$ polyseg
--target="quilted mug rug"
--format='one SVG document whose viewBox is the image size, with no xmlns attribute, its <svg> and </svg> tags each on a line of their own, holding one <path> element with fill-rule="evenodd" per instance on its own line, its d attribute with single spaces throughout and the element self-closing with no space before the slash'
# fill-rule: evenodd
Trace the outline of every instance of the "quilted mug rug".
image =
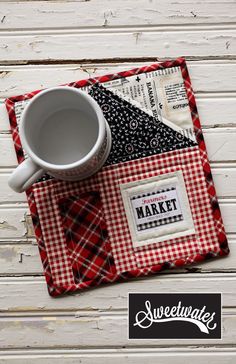
<svg viewBox="0 0 236 364">
<path fill-rule="evenodd" d="M 60 181 L 46 175 L 27 191 L 27 195 L 48 289 L 50 295 L 55 296 L 94 286 L 158 273 L 163 270 L 200 262 L 210 258 L 224 256 L 229 253 L 228 245 L 214 186 L 195 101 L 185 60 L 180 58 L 174 61 L 169 61 L 114 74 L 80 81 L 67 85 L 73 87 L 84 88 L 99 104 L 110 127 L 112 135 L 112 148 L 105 165 L 97 174 L 83 181 L 77 182 Z M 158 113 L 153 105 L 152 110 L 140 102 L 138 93 L 129 99 L 124 89 L 134 76 L 142 81 L 144 77 L 148 79 L 154 74 L 164 95 L 162 101 L 167 98 L 171 104 L 171 96 L 168 80 L 176 76 L 176 70 L 180 73 L 181 81 L 176 82 L 177 87 L 181 86 L 181 98 L 185 97 L 187 101 L 185 114 L 168 109 L 169 120 Z M 19 164 L 25 159 L 19 136 L 17 107 L 31 98 L 40 91 L 36 91 L 31 93 L 6 99 L 6 106 L 8 111 L 13 139 Z M 188 135 L 182 126 L 184 122 L 190 124 L 194 135 Z M 164 74 L 165 84 L 162 78 Z"/>
</svg>

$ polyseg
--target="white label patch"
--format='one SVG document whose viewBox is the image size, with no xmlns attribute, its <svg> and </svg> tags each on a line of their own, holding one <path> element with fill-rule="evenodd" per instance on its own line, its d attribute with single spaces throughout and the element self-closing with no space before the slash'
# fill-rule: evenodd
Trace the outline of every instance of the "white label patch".
<svg viewBox="0 0 236 364">
<path fill-rule="evenodd" d="M 138 231 L 145 230 L 158 226 L 176 222 L 177 221 L 183 220 L 183 217 L 177 193 L 176 187 L 173 187 L 162 190 L 158 190 L 153 192 L 149 192 L 144 194 L 140 197 L 140 195 L 133 196 L 130 198 L 136 223 L 136 227 Z"/>
<path fill-rule="evenodd" d="M 132 240 L 134 248 L 145 245 L 173 239 L 178 237 L 190 235 L 195 233 L 194 227 L 183 177 L 181 170 L 176 172 L 165 174 L 120 185 L 123 200 Z"/>
</svg>

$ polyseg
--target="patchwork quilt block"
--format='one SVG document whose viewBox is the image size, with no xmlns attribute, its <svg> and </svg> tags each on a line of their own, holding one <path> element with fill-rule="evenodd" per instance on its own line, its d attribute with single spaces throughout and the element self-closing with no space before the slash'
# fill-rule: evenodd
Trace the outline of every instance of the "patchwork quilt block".
<svg viewBox="0 0 236 364">
<path fill-rule="evenodd" d="M 93 176 L 83 181 L 77 182 L 60 181 L 46 175 L 27 191 L 27 195 L 47 284 L 50 295 L 55 296 L 97 285 L 153 274 L 165 269 L 180 267 L 229 253 L 228 245 L 214 186 L 193 92 L 185 61 L 181 58 L 174 61 L 169 61 L 97 78 L 80 81 L 67 85 L 73 87 L 84 88 L 99 104 L 111 129 L 112 135 L 112 146 L 110 154 L 103 168 Z M 129 79 L 139 77 L 138 83 L 144 77 L 148 79 L 155 76 L 159 87 L 159 114 L 154 107 L 148 108 L 148 104 L 140 105 L 139 95 L 133 95 L 136 101 L 127 98 L 126 91 L 129 86 Z M 19 115 L 18 108 L 40 91 L 36 91 L 25 95 L 13 97 L 6 100 L 13 138 L 19 163 L 26 157 L 22 148 L 18 131 Z M 172 111 L 166 108 L 173 102 L 170 87 L 171 77 L 180 91 Z M 190 132 L 186 129 L 183 125 L 190 125 Z M 161 115 L 161 108 L 168 110 Z M 185 108 L 184 114 L 180 110 L 181 106 Z M 172 119 L 166 120 L 168 114 Z"/>
</svg>

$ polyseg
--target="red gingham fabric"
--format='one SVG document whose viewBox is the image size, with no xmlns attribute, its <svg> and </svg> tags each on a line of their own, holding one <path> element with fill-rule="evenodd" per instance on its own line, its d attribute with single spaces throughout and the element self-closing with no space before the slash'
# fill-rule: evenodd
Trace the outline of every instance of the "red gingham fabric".
<svg viewBox="0 0 236 364">
<path fill-rule="evenodd" d="M 89 282 L 96 279 L 107 278 L 116 271 L 111 253 L 110 243 L 107 234 L 106 224 L 103 215 L 101 200 L 98 192 L 98 186 L 95 178 L 91 178 L 79 183 L 75 182 L 67 182 L 52 180 L 43 181 L 34 185 L 34 195 L 38 213 L 42 229 L 42 234 L 45 245 L 50 266 L 51 273 L 53 280 L 57 286 L 71 285 L 77 283 Z M 92 202 L 93 196 L 97 199 Z"/>
<path fill-rule="evenodd" d="M 106 218 L 108 222 L 108 230 L 114 256 L 117 271 L 120 272 L 128 271 L 140 267 L 144 267 L 190 256 L 197 253 L 205 254 L 209 251 L 219 252 L 219 245 L 217 235 L 217 231 L 221 233 L 218 224 L 215 227 L 204 175 L 198 146 L 194 148 L 187 148 L 124 163 L 109 168 L 105 168 L 99 174 L 99 181 L 101 178 L 101 194 L 104 200 L 103 205 Z M 194 235 L 173 239 L 159 243 L 133 249 L 132 242 L 121 195 L 120 190 L 120 185 L 124 183 L 133 182 L 176 171 L 182 171 L 184 179 L 196 232 Z"/>
<path fill-rule="evenodd" d="M 210 251 L 219 253 L 219 246 L 217 233 L 221 233 L 219 226 L 214 222 L 198 147 L 194 147 L 165 153 L 106 167 L 88 180 L 79 182 L 67 182 L 51 180 L 39 182 L 34 187 L 34 194 L 40 220 L 53 280 L 59 286 L 67 286 L 75 284 L 85 283 L 99 279 L 115 277 L 127 272 L 176 260 L 187 259 L 190 264 L 194 256 L 205 254 Z M 183 174 L 195 228 L 196 234 L 137 248 L 133 248 L 120 190 L 120 184 L 137 181 L 167 173 L 175 172 L 181 170 Z M 105 220 L 102 218 L 104 210 Z M 90 226 L 94 221 L 94 228 Z M 62 234 L 64 229 L 67 234 Z M 83 216 L 85 210 L 87 215 Z"/>
<path fill-rule="evenodd" d="M 210 207 L 214 223 L 215 235 L 212 231 L 212 239 L 210 244 L 211 227 L 207 234 L 207 240 L 198 240 L 198 244 L 194 243 L 183 246 L 178 244 L 167 244 L 159 257 L 149 246 L 147 255 L 146 248 L 136 248 L 133 254 L 133 258 L 137 265 L 132 265 L 129 271 L 123 271 L 124 267 L 118 261 L 118 255 L 116 251 L 111 251 L 112 239 L 109 235 L 105 251 L 109 252 L 111 269 L 109 274 L 90 280 L 83 280 L 78 284 L 73 272 L 70 254 L 66 244 L 65 235 L 61 222 L 62 217 L 60 214 L 59 199 L 67 198 L 69 189 L 74 197 L 77 194 L 92 191 L 98 191 L 98 180 L 87 181 L 86 186 L 80 185 L 80 190 L 76 189 L 75 183 L 58 182 L 54 180 L 46 182 L 46 186 L 40 185 L 27 191 L 27 195 L 45 275 L 50 295 L 54 296 L 107 282 L 112 282 L 145 275 L 154 274 L 164 269 L 180 267 L 186 264 L 199 262 L 213 257 L 227 255 L 229 251 L 228 245 L 219 207 L 213 182 L 200 122 L 197 111 L 196 104 L 186 64 L 184 58 L 179 58 L 173 61 L 167 61 L 122 72 L 70 83 L 68 86 L 80 88 L 99 81 L 100 83 L 165 68 L 180 67 L 189 102 L 195 133 L 199 147 L 201 161 Z M 19 101 L 23 101 L 31 98 L 41 90 L 38 90 L 24 95 L 12 97 L 6 100 L 6 106 L 8 111 L 13 139 L 19 164 L 25 159 L 19 136 L 14 104 Z M 43 219 L 53 215 L 55 211 L 60 228 L 45 224 Z M 52 207 L 48 215 L 40 208 L 43 204 Z M 60 251 L 56 242 L 59 234 L 64 242 Z M 198 155 L 198 167 L 191 169 L 191 181 L 196 175 L 196 169 L 200 167 Z M 199 219 L 202 213 L 203 220 L 208 218 L 206 212 L 198 212 Z M 163 166 L 163 169 L 170 170 L 175 167 Z M 128 176 L 123 175 L 119 177 L 125 181 Z M 118 263 L 119 273 L 115 270 Z M 197 181 L 200 187 L 203 181 Z M 51 199 L 47 191 L 51 190 Z M 116 260 L 113 264 L 113 253 Z M 106 216 L 108 226 L 110 221 Z M 191 183 L 187 188 L 191 189 Z M 101 191 L 101 199 L 104 192 Z"/>
</svg>

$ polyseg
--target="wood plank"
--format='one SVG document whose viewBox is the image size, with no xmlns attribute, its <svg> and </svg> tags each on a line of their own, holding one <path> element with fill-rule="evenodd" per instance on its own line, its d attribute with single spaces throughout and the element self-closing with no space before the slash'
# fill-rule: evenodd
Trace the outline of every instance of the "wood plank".
<svg viewBox="0 0 236 364">
<path fill-rule="evenodd" d="M 69 347 L 80 348 L 106 346 L 107 348 L 116 346 L 123 347 L 131 347 L 137 345 L 144 347 L 150 346 L 150 340 L 128 340 L 127 335 L 127 312 L 101 312 L 87 313 L 79 312 L 75 315 L 58 315 L 39 317 L 39 315 L 22 317 L 7 317 L 0 320 L 1 335 L 0 340 L 2 349 L 19 348 L 24 348 L 28 347 L 35 348 L 52 347 L 63 348 Z M 223 311 L 222 323 L 223 327 L 223 339 L 204 339 L 204 345 L 212 346 L 219 345 L 234 345 L 236 338 L 236 315 L 234 310 L 228 309 Z M 152 340 L 152 345 L 158 346 L 171 345 L 182 345 L 180 340 Z M 202 339 L 189 339 L 184 341 L 184 345 L 202 345 Z"/>
<path fill-rule="evenodd" d="M 229 167 L 226 163 L 226 167 L 222 163 L 222 166 L 212 162 L 211 164 L 212 172 L 213 176 L 218 197 L 225 197 L 223 198 L 232 197 L 236 197 L 236 164 L 232 163 Z M 0 171 L 0 204 L 10 203 L 27 202 L 25 193 L 17 193 L 12 190 L 8 185 L 8 180 L 13 169 L 9 169 L 7 172 L 4 170 Z"/>
<path fill-rule="evenodd" d="M 14 151 L 14 147 L 13 142 L 11 138 L 11 136 L 2 134 L 1 136 L 0 134 L 0 140 L 1 160 L 1 165 L 2 167 L 6 167 L 10 166 L 12 167 L 17 165 L 17 162 L 16 155 Z"/>
<path fill-rule="evenodd" d="M 5 208 L 0 208 L 0 238 L 21 238 L 25 239 L 31 236 L 32 238 L 32 222 L 30 217 L 29 219 L 29 211 L 28 207 L 20 207 L 16 205 L 15 207 Z"/>
<path fill-rule="evenodd" d="M 227 125 L 231 126 L 235 125 L 236 105 L 236 98 L 232 97 L 227 97 L 227 96 L 219 98 L 207 98 L 209 97 L 203 98 L 199 98 L 197 95 L 196 100 L 199 114 L 202 126 L 205 127 L 209 127 L 213 126 L 218 127 L 223 125 Z"/>
<path fill-rule="evenodd" d="M 208 157 L 210 161 L 233 161 L 236 155 L 236 145 L 235 141 L 236 133 L 236 129 L 232 128 L 232 129 L 228 128 L 222 129 L 209 129 L 203 130 L 205 140 L 207 149 Z"/>
<path fill-rule="evenodd" d="M 96 63 L 88 64 L 84 63 L 80 64 L 67 64 L 32 66 L 0 66 L 0 74 L 1 84 L 0 97 L 7 97 L 32 91 L 32 90 L 54 86 L 61 84 L 104 74 L 112 73 L 130 69 L 144 65 L 150 64 L 155 62 L 122 62 L 113 64 L 106 63 L 100 64 Z M 196 93 L 217 92 L 234 92 L 236 83 L 236 73 L 235 71 L 236 65 L 235 61 L 215 61 L 200 61 L 196 62 L 188 61 L 188 66 L 194 89 Z"/>
<path fill-rule="evenodd" d="M 214 27 L 210 30 L 205 28 L 201 30 L 181 30 L 177 32 L 173 31 L 159 31 L 157 27 L 148 28 L 143 27 L 131 29 L 127 28 L 113 29 L 102 29 L 97 31 L 87 29 L 85 30 L 65 30 L 41 31 L 7 32 L 2 32 L 1 36 L 0 55 L 0 61 L 4 63 L 8 62 L 58 60 L 82 60 L 89 59 L 151 57 L 167 58 L 187 55 L 190 59 L 194 57 L 229 57 L 236 54 L 236 30 L 232 29 L 223 29 L 215 30 Z"/>
<path fill-rule="evenodd" d="M 196 99 L 201 122 L 203 128 L 229 126 L 235 126 L 236 124 L 235 118 L 236 110 L 236 97 L 208 97 L 208 95 L 204 95 L 204 97 L 200 97 L 197 95 Z M 2 103 L 0 106 L 0 133 L 9 133 L 9 122 L 5 107 Z M 16 94 L 13 91 L 12 94 Z"/>
<path fill-rule="evenodd" d="M 12 190 L 8 185 L 8 180 L 10 176 L 11 172 L 10 170 L 8 173 L 1 173 L 0 171 L 0 187 L 1 185 L 0 192 L 0 198 L 1 204 L 4 203 L 9 203 L 27 202 L 26 195 L 25 193 L 17 193 Z"/>
<path fill-rule="evenodd" d="M 19 241 L 12 241 L 10 244 L 5 241 L 0 241 L 0 276 L 15 275 L 39 275 L 43 274 L 42 264 L 40 258 L 38 248 L 36 242 L 31 242 L 26 243 Z M 209 260 L 206 262 L 192 266 L 189 266 L 180 270 L 180 272 L 188 272 L 192 270 L 196 270 L 199 272 L 203 272 L 236 271 L 236 238 L 231 239 L 230 237 L 229 242 L 231 254 L 226 258 Z M 170 273 L 170 271 L 164 271 L 163 274 Z"/>
<path fill-rule="evenodd" d="M 203 126 L 218 125 L 230 125 L 235 124 L 235 117 L 236 107 L 235 96 L 225 96 L 223 93 L 218 96 L 214 93 L 209 95 L 205 92 L 217 91 L 222 92 L 235 90 L 236 84 L 236 80 L 235 63 L 213 63 L 189 62 L 189 67 L 194 89 L 197 95 L 197 102 L 199 111 Z M 52 66 L 46 66 L 38 68 L 32 67 L 25 68 L 25 66 L 11 67 L 1 67 L 0 75 L 2 86 L 0 92 L 1 97 L 6 97 L 27 92 L 35 89 L 53 86 L 76 80 L 108 73 L 116 72 L 142 65 L 143 63 L 132 64 L 100 65 L 70 65 L 66 66 L 59 65 L 58 67 Z M 5 108 L 0 105 L 0 131 L 5 132 L 9 130 L 9 124 Z"/>
<path fill-rule="evenodd" d="M 190 65 L 190 73 L 192 77 L 193 86 L 196 91 L 198 109 L 203 127 L 227 125 L 235 125 L 236 101 L 234 96 L 227 96 L 223 94 L 206 94 L 206 92 L 210 92 L 214 89 L 221 89 L 221 91 L 232 91 L 229 89 L 236 87 L 236 82 L 234 79 L 236 64 L 220 64 L 218 70 L 218 65 L 206 65 L 197 63 Z M 60 84 L 101 74 L 103 74 L 130 68 L 142 64 L 129 64 L 123 67 L 113 66 L 100 68 L 95 65 L 93 69 L 91 66 L 74 66 L 68 69 L 62 67 L 58 69 L 54 67 L 44 68 L 33 68 L 26 69 L 17 68 L 15 71 L 10 68 L 0 68 L 2 87 L 1 86 L 0 96 L 6 97 L 26 92 L 35 89 L 53 86 Z M 4 105 L 0 105 L 0 131 L 5 133 L 9 131 L 9 123 L 6 110 Z"/>
<path fill-rule="evenodd" d="M 31 274 L 43 274 L 43 270 L 41 262 L 37 245 L 13 243 L 8 245 L 4 245 L 0 244 L 0 274 L 4 275 L 19 274 L 27 275 Z M 235 246 L 236 249 L 236 243 Z"/>
<path fill-rule="evenodd" d="M 204 134 L 208 152 L 209 160 L 213 162 L 217 161 L 218 162 L 230 161 L 232 162 L 236 161 L 236 145 L 235 141 L 236 133 L 236 128 L 218 128 L 214 129 L 208 129 L 204 130 Z M 16 158 L 14 151 L 13 142 L 10 135 L 0 134 L 0 149 L 2 154 L 1 163 L 1 167 L 14 167 L 17 165 Z"/>
<path fill-rule="evenodd" d="M 9 133 L 10 129 L 9 119 L 8 115 L 7 110 L 4 103 L 2 102 L 0 102 L 0 132 L 3 133 Z"/>
<path fill-rule="evenodd" d="M 17 193 L 12 190 L 8 185 L 8 180 L 10 176 L 12 170 L 8 171 L 10 172 L 5 173 L 1 173 L 1 170 L 0 173 L 0 187 L 1 185 L 0 192 L 0 203 L 9 203 L 9 202 L 13 203 L 24 202 L 26 203 L 27 202 L 26 195 L 25 193 Z M 222 174 L 223 179 L 224 173 L 222 170 L 223 176 Z M 14 151 L 11 152 L 14 153 Z M 235 172 L 236 174 L 236 169 Z"/>
<path fill-rule="evenodd" d="M 188 66 L 193 88 L 196 93 L 200 93 L 213 92 L 213 93 L 220 92 L 218 93 L 235 91 L 234 87 L 236 83 L 235 68 L 236 64 L 232 62 L 229 63 L 225 62 L 214 62 L 188 62 Z M 230 98 L 230 96 L 227 97 Z"/>
<path fill-rule="evenodd" d="M 214 348 L 212 352 L 212 348 L 205 349 L 204 347 L 199 348 L 191 347 L 180 348 L 169 346 L 164 348 L 134 348 L 94 349 L 72 349 L 64 350 L 60 349 L 50 350 L 36 350 L 28 349 L 27 351 L 23 350 L 11 351 L 13 350 L 5 350 L 0 353 L 0 359 L 2 364 L 33 364 L 41 364 L 42 362 L 45 364 L 52 364 L 56 363 L 61 364 L 75 364 L 79 363 L 84 364 L 89 364 L 93 363 L 102 364 L 123 364 L 121 363 L 131 364 L 135 363 L 140 364 L 146 363 L 147 364 L 155 364 L 160 362 L 163 364 L 181 364 L 190 362 L 193 364 L 205 363 L 216 364 L 234 363 L 236 356 L 235 348 Z"/>
<path fill-rule="evenodd" d="M 58 311 L 72 311 L 115 310 L 127 308 L 127 298 L 128 292 L 180 292 L 222 292 L 223 296 L 223 303 L 224 307 L 234 307 L 236 300 L 236 277 L 235 273 L 228 273 L 215 273 L 209 274 L 205 273 L 169 274 L 160 275 L 109 285 L 102 286 L 75 294 L 56 299 L 49 296 L 47 290 L 45 281 L 43 277 L 16 277 L 0 278 L 0 293 L 1 311 L 9 314 L 15 312 L 38 312 L 38 315 L 43 315 L 45 310 L 52 313 L 53 310 Z"/>
<path fill-rule="evenodd" d="M 144 25 L 148 26 L 159 25 L 178 25 L 176 26 L 203 24 L 222 23 L 226 24 L 234 21 L 234 16 L 235 2 L 223 0 L 213 2 L 209 0 L 196 2 L 192 0 L 188 1 L 182 0 L 174 2 L 170 0 L 155 0 L 151 1 L 145 0 L 139 0 L 139 5 L 137 8 L 132 0 L 103 0 L 102 3 L 98 0 L 91 1 L 34 1 L 34 7 L 28 1 L 22 6 L 21 2 L 17 2 L 5 1 L 0 4 L 0 29 L 39 29 L 57 28 L 98 27 L 131 26 Z"/>
<path fill-rule="evenodd" d="M 228 168 L 226 167 L 228 166 L 222 168 L 217 166 L 213 164 L 211 164 L 212 172 L 216 190 L 218 198 L 224 197 L 225 198 L 234 196 L 236 192 L 236 171 L 232 166 Z"/>
<path fill-rule="evenodd" d="M 11 239 L 25 239 L 34 237 L 31 218 L 29 216 L 29 210 L 27 206 L 11 206 L 1 206 L 0 211 L 0 240 Z M 236 205 L 235 200 L 231 199 L 225 200 L 220 200 L 220 206 L 224 222 L 225 228 L 227 233 L 235 233 L 236 209 Z"/>
</svg>

